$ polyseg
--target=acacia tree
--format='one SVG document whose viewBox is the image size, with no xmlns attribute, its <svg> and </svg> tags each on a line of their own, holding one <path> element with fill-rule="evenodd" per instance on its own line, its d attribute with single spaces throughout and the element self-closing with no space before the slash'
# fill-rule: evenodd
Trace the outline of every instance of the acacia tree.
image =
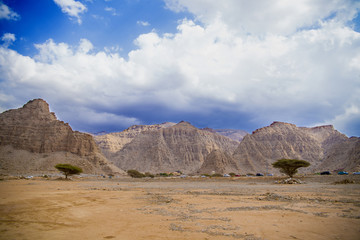
<svg viewBox="0 0 360 240">
<path fill-rule="evenodd" d="M 68 164 L 57 164 L 56 166 L 55 164 L 55 168 L 62 172 L 63 172 L 63 175 L 64 173 L 66 180 L 67 178 L 67 177 L 71 175 L 80 174 L 82 171 L 83 170 L 79 167 Z"/>
<path fill-rule="evenodd" d="M 306 167 L 310 166 L 310 163 L 304 160 L 290 159 L 281 159 L 271 164 L 275 168 L 279 168 L 281 172 L 287 175 L 291 178 L 297 173 L 297 169 L 301 167 Z"/>
</svg>

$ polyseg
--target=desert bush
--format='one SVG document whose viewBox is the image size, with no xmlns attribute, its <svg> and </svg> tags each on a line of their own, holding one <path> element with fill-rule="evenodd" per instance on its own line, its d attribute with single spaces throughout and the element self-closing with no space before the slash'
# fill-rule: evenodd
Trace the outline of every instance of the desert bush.
<svg viewBox="0 0 360 240">
<path fill-rule="evenodd" d="M 133 178 L 141 178 L 145 177 L 145 174 L 138 172 L 140 171 L 134 170 L 129 170 L 128 169 L 127 174 Z"/>
<path fill-rule="evenodd" d="M 346 179 L 339 181 L 335 182 L 335 184 L 354 184 L 355 182 L 351 180 L 347 179 Z"/>
<path fill-rule="evenodd" d="M 62 172 L 65 176 L 65 178 L 66 180 L 68 176 L 82 173 L 82 169 L 79 167 L 68 164 L 59 164 L 55 165 L 55 168 Z"/>
<path fill-rule="evenodd" d="M 236 175 L 236 174 L 232 172 L 228 174 L 232 177 L 235 177 Z"/>
<path fill-rule="evenodd" d="M 154 178 L 155 176 L 152 174 L 148 172 L 146 172 L 145 174 L 145 178 L 146 177 Z"/>
<path fill-rule="evenodd" d="M 159 176 L 163 177 L 167 177 L 170 176 L 166 173 L 159 173 Z"/>
</svg>

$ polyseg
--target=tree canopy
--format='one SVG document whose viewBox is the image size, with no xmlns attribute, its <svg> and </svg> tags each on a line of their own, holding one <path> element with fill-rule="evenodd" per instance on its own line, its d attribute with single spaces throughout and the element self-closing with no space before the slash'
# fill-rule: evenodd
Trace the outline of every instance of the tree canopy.
<svg viewBox="0 0 360 240">
<path fill-rule="evenodd" d="M 306 167 L 310 166 L 310 163 L 304 160 L 290 159 L 282 159 L 278 160 L 272 164 L 274 168 L 279 168 L 282 173 L 286 174 L 291 178 L 297 173 L 297 169 L 301 167 Z"/>
<path fill-rule="evenodd" d="M 59 164 L 55 165 L 55 168 L 62 172 L 63 172 L 63 175 L 64 173 L 66 180 L 67 178 L 67 177 L 71 175 L 78 174 L 82 173 L 82 169 L 79 167 L 68 164 Z"/>
</svg>

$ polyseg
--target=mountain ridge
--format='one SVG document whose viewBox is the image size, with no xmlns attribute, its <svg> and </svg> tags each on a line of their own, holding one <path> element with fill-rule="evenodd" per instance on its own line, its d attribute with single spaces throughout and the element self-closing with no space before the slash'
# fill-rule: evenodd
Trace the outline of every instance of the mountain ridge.
<svg viewBox="0 0 360 240">
<path fill-rule="evenodd" d="M 167 172 L 180 170 L 185 173 L 208 173 L 212 172 L 225 173 L 229 171 L 237 173 L 251 173 L 273 171 L 271 163 L 281 158 L 291 158 L 307 160 L 311 163 L 311 167 L 300 170 L 304 172 L 343 169 L 351 171 L 360 171 L 360 138 L 356 137 L 349 138 L 335 129 L 332 125 L 328 125 L 312 127 L 298 127 L 294 124 L 276 121 L 267 126 L 254 130 L 250 135 L 241 130 L 198 128 L 185 121 L 177 123 L 166 122 L 161 124 L 147 125 L 133 125 L 121 132 L 93 136 L 89 134 L 73 131 L 69 124 L 57 119 L 55 113 L 50 112 L 48 103 L 41 99 L 33 99 L 20 108 L 8 110 L 0 114 L 0 174 L 31 171 L 54 171 L 53 165 L 64 161 L 76 164 L 84 168 L 86 172 L 99 173 L 114 172 L 123 173 L 122 169 L 134 169 L 145 172 Z M 237 141 L 228 137 L 233 134 Z"/>
</svg>

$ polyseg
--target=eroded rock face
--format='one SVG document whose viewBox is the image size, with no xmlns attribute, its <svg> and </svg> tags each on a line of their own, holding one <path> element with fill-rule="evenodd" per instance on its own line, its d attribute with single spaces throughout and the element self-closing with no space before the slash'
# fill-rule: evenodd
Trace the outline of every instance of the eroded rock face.
<svg viewBox="0 0 360 240">
<path fill-rule="evenodd" d="M 311 162 L 311 166 L 304 171 L 313 171 L 319 169 L 319 166 L 330 153 L 338 144 L 342 144 L 348 141 L 347 137 L 334 129 L 333 126 L 324 126 L 312 128 L 297 127 L 296 125 L 287 123 L 275 122 L 269 126 L 254 131 L 251 135 L 246 135 L 234 153 L 234 158 L 238 160 L 241 168 L 249 172 L 263 172 L 267 170 L 273 171 L 271 164 L 277 160 L 282 158 L 299 159 L 305 160 Z M 340 159 L 335 161 L 342 161 Z"/>
<path fill-rule="evenodd" d="M 155 173 L 162 172 L 168 172 L 180 170 L 185 173 L 190 173 L 198 171 L 208 154 L 214 150 L 219 149 L 226 152 L 233 152 L 238 143 L 226 137 L 206 131 L 201 130 L 186 122 L 181 122 L 173 126 L 151 131 L 145 131 L 138 135 L 129 143 L 125 145 L 122 149 L 112 156 L 111 160 L 119 167 L 123 169 L 134 169 L 145 172 L 151 172 Z"/>
<path fill-rule="evenodd" d="M 221 174 L 228 173 L 238 173 L 242 172 L 238 164 L 235 160 L 230 153 L 224 152 L 218 149 L 214 149 L 211 153 L 207 155 L 204 162 L 201 167 L 197 172 L 201 174 L 208 174 L 217 173 Z"/>
<path fill-rule="evenodd" d="M 11 145 L 15 148 L 24 149 L 36 153 L 47 153 L 61 151 L 71 152 L 78 155 L 83 156 L 98 152 L 98 149 L 91 135 L 74 131 L 71 128 L 68 124 L 58 120 L 57 119 L 54 113 L 50 113 L 48 104 L 43 99 L 38 99 L 30 101 L 21 108 L 7 111 L 0 115 L 0 145 Z"/>
<path fill-rule="evenodd" d="M 118 132 L 101 135 L 94 136 L 95 141 L 105 156 L 110 157 L 115 153 L 119 151 L 123 148 L 125 144 L 129 143 L 137 136 L 141 133 L 147 131 L 152 131 L 173 126 L 177 123 L 166 122 L 161 124 L 147 125 L 134 125 L 123 131 L 122 132 Z"/>
<path fill-rule="evenodd" d="M 51 154 L 61 152 L 68 153 L 68 161 L 72 161 L 71 159 L 85 158 L 84 166 L 91 172 L 100 172 L 104 170 L 109 171 L 116 168 L 111 167 L 109 162 L 101 155 L 100 151 L 91 135 L 74 131 L 71 128 L 68 124 L 58 120 L 55 115 L 49 111 L 49 105 L 42 99 L 31 100 L 21 108 L 6 111 L 0 114 L 0 144 L 2 150 L 6 146 L 11 146 L 13 150 L 2 153 L 1 161 L 3 166 L 8 166 L 6 171 L 12 171 L 11 166 L 16 167 L 14 164 L 6 164 L 7 161 L 15 161 L 19 160 L 19 164 L 37 165 L 33 162 L 24 158 L 12 159 L 8 159 L 7 153 L 14 155 L 14 151 L 18 150 L 22 150 L 30 152 L 34 161 L 37 161 L 38 154 L 45 154 L 48 158 Z M 23 165 L 21 169 L 27 169 Z M 87 162 L 90 166 L 85 166 Z M 59 162 L 62 159 L 58 158 Z"/>
<path fill-rule="evenodd" d="M 360 171 L 360 138 L 356 137 L 351 137 L 345 141 L 335 144 L 329 149 L 327 151 L 325 156 L 323 160 L 318 167 L 319 171 L 334 170 L 342 170 L 358 172 Z"/>
</svg>

